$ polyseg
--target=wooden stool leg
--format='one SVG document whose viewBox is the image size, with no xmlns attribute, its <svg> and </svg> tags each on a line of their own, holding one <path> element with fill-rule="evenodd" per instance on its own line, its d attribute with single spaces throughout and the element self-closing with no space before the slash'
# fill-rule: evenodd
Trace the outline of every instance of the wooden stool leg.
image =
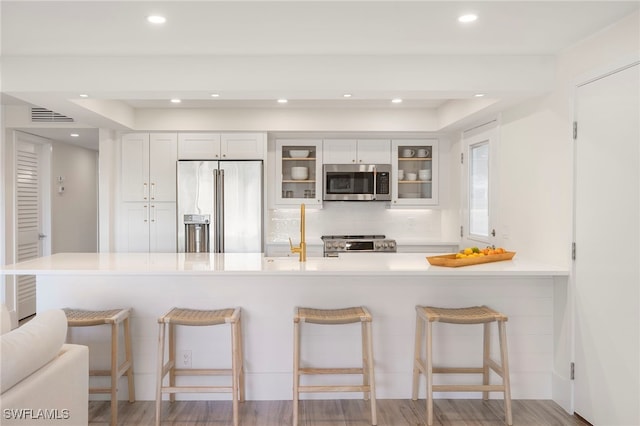
<svg viewBox="0 0 640 426">
<path fill-rule="evenodd" d="M 245 399 L 245 385 L 244 370 L 244 366 L 243 345 L 242 322 L 241 318 L 238 318 L 237 328 L 236 326 L 237 332 L 238 351 L 237 356 L 238 356 L 239 374 L 238 381 L 239 395 L 239 401 L 244 403 Z"/>
<path fill-rule="evenodd" d="M 504 321 L 498 321 L 501 358 L 503 377 L 504 393 L 505 420 L 508 426 L 513 424 L 512 417 L 511 403 L 510 382 L 508 359 L 508 355 L 506 335 L 506 327 Z"/>
<path fill-rule="evenodd" d="M 491 328 L 490 330 L 491 323 L 484 323 L 483 348 L 483 385 L 489 385 L 490 370 L 489 363 L 490 358 L 490 354 Z M 489 391 L 482 391 L 483 400 L 488 400 L 489 396 Z"/>
<path fill-rule="evenodd" d="M 368 370 L 368 376 L 370 388 L 371 419 L 373 426 L 377 425 L 377 417 L 376 400 L 375 385 L 374 368 L 373 355 L 372 332 L 372 322 L 366 322 L 365 332 L 363 338 L 364 341 L 366 335 L 367 346 Z M 366 372 L 364 376 L 367 376 Z"/>
<path fill-rule="evenodd" d="M 238 426 L 238 418 L 239 413 L 238 400 L 238 384 L 239 380 L 238 365 L 238 344 L 237 323 L 231 323 L 231 330 L 232 352 L 231 356 L 232 364 L 232 396 L 233 418 L 233 422 L 234 426 Z"/>
<path fill-rule="evenodd" d="M 176 383 L 175 375 L 176 363 L 176 344 L 175 339 L 176 325 L 170 323 L 168 324 L 169 334 L 169 361 L 170 365 L 169 374 L 169 386 L 173 388 Z M 169 393 L 169 401 L 173 403 L 175 400 L 175 393 Z"/>
<path fill-rule="evenodd" d="M 161 409 L 162 399 L 162 388 L 164 364 L 164 356 L 165 334 L 165 323 L 159 323 L 158 347 L 157 360 L 156 387 L 156 395 L 155 418 L 155 425 L 159 426 L 160 422 Z"/>
<path fill-rule="evenodd" d="M 432 321 L 426 321 L 426 375 L 426 401 L 427 421 L 427 425 L 431 426 L 433 423 L 433 375 L 432 352 Z"/>
<path fill-rule="evenodd" d="M 414 348 L 413 376 L 412 387 L 412 400 L 416 401 L 418 398 L 418 391 L 420 370 L 417 364 L 421 363 L 421 351 L 423 328 L 423 323 L 422 319 L 419 314 L 416 314 L 416 326 Z"/>
<path fill-rule="evenodd" d="M 134 382 L 133 361 L 132 353 L 131 334 L 129 317 L 124 319 L 124 324 L 125 342 L 124 340 L 125 348 L 125 358 L 128 365 L 127 371 L 129 402 L 135 402 L 135 386 Z"/>
<path fill-rule="evenodd" d="M 362 362 L 363 386 L 370 386 L 369 373 L 369 366 L 370 360 L 368 352 L 368 335 L 366 326 L 367 322 L 361 322 L 362 349 Z M 365 401 L 369 399 L 370 392 L 364 392 L 363 397 Z"/>
<path fill-rule="evenodd" d="M 119 365 L 118 360 L 118 332 L 119 324 L 114 322 L 111 326 L 111 398 L 111 425 L 113 426 L 117 425 L 117 418 L 118 400 L 117 396 L 118 384 L 118 369 Z"/>
<path fill-rule="evenodd" d="M 293 370 L 294 378 L 293 389 L 293 426 L 298 426 L 298 416 L 299 394 L 299 388 L 300 376 L 299 372 L 300 364 L 300 326 L 299 322 L 294 322 L 294 360 Z"/>
</svg>

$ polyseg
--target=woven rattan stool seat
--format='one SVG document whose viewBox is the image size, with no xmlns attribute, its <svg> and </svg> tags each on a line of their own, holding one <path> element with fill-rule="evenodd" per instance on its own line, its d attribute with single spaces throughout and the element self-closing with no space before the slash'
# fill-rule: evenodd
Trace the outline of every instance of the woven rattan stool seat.
<svg viewBox="0 0 640 426">
<path fill-rule="evenodd" d="M 180 308 L 172 308 L 170 311 L 158 319 L 159 323 L 194 326 L 206 326 L 237 322 L 240 314 L 240 308 L 232 308 L 216 310 L 200 310 Z"/>
<path fill-rule="evenodd" d="M 496 321 L 507 321 L 507 317 L 501 313 L 494 310 L 486 306 L 477 306 L 461 308 L 445 308 L 425 306 L 421 306 L 416 308 L 418 312 L 427 320 L 431 322 L 436 322 L 460 324 L 478 324 Z"/>
<path fill-rule="evenodd" d="M 372 322 L 372 316 L 365 307 L 353 307 L 338 309 L 320 309 L 301 307 L 296 309 L 294 316 L 294 322 L 303 322 L 319 324 L 345 324 L 359 322 Z"/>
<path fill-rule="evenodd" d="M 64 311 L 67 318 L 68 325 L 74 327 L 91 326 L 105 324 L 112 324 L 120 322 L 130 314 L 130 309 L 121 309 L 101 310 L 97 311 L 65 308 Z"/>
</svg>

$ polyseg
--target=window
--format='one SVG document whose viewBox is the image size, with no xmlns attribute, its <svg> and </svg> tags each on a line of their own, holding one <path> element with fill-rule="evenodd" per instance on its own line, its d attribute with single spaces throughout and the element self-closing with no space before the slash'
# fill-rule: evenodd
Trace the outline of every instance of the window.
<svg viewBox="0 0 640 426">
<path fill-rule="evenodd" d="M 469 235 L 487 239 L 489 236 L 489 141 L 487 140 L 469 146 L 469 178 L 468 185 L 469 189 L 468 193 L 469 213 Z"/>
<path fill-rule="evenodd" d="M 464 133 L 462 142 L 463 152 L 462 170 L 463 178 L 463 200 L 462 246 L 491 245 L 495 243 L 494 219 L 495 193 L 493 189 L 496 180 L 495 165 L 495 156 L 498 130 L 497 121 L 486 124 Z"/>
</svg>

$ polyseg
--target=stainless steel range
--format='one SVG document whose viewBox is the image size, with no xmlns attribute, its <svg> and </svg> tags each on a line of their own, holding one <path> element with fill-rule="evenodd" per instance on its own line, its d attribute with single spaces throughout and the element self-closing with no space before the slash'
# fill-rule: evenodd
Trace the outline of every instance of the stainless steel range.
<svg viewBox="0 0 640 426">
<path fill-rule="evenodd" d="M 328 235 L 320 237 L 324 243 L 324 257 L 336 257 L 339 253 L 376 252 L 385 252 L 389 253 L 396 252 L 397 248 L 395 240 L 386 238 L 385 235 Z"/>
</svg>

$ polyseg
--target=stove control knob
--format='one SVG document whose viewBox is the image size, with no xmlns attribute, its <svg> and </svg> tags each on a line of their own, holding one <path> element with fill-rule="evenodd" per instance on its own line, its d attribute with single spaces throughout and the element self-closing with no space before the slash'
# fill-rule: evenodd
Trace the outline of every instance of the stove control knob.
<svg viewBox="0 0 640 426">
<path fill-rule="evenodd" d="M 384 243 L 384 247 L 386 250 L 389 246 L 387 242 Z"/>
<path fill-rule="evenodd" d="M 376 242 L 375 244 L 375 248 L 378 249 L 380 249 L 382 247 L 382 243 L 380 242 Z"/>
<path fill-rule="evenodd" d="M 346 246 L 345 242 L 340 242 L 339 246 L 341 249 L 346 247 Z"/>
<path fill-rule="evenodd" d="M 389 242 L 389 248 L 393 249 L 393 247 L 394 249 L 396 245 L 395 242 Z"/>
</svg>

